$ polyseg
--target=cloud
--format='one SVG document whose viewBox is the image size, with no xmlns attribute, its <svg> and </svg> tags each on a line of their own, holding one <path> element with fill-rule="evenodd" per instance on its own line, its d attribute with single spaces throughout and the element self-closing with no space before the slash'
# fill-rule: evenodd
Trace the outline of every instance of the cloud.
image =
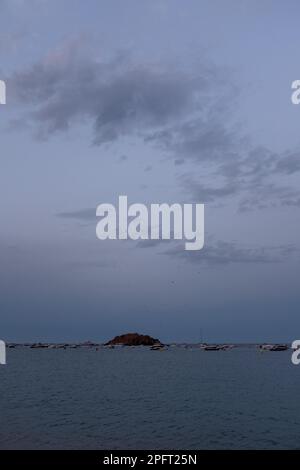
<svg viewBox="0 0 300 470">
<path fill-rule="evenodd" d="M 179 258 L 195 264 L 201 263 L 205 265 L 218 265 L 241 264 L 262 264 L 279 263 L 299 251 L 293 245 L 265 246 L 249 246 L 241 245 L 236 242 L 230 242 L 210 239 L 204 246 L 202 250 L 189 251 L 184 249 L 184 242 L 179 242 L 171 237 L 171 240 L 164 240 L 160 238 L 159 240 L 141 240 L 135 244 L 137 248 L 148 249 L 161 247 L 165 248 L 160 253 L 175 258 Z"/>
<path fill-rule="evenodd" d="M 134 134 L 163 126 L 191 112 L 193 108 L 199 106 L 199 95 L 208 87 L 209 81 L 206 69 L 199 77 L 188 74 L 162 64 L 144 64 L 134 63 L 127 53 L 118 54 L 107 63 L 81 53 L 80 40 L 68 42 L 60 48 L 26 70 L 16 72 L 7 79 L 12 94 L 16 102 L 26 108 L 25 118 L 38 126 L 38 137 L 47 138 L 59 131 L 65 131 L 74 123 L 82 120 L 91 124 L 94 130 L 93 142 L 98 145 L 117 140 L 120 136 Z"/>
<path fill-rule="evenodd" d="M 239 183 L 235 181 L 229 181 L 218 186 L 214 183 L 209 184 L 211 185 L 203 184 L 195 180 L 193 175 L 189 175 L 182 178 L 181 180 L 184 187 L 192 196 L 193 200 L 197 201 L 201 201 L 203 203 L 213 202 L 217 199 L 223 198 L 235 195 L 239 191 L 240 187 Z"/>
<path fill-rule="evenodd" d="M 190 195 L 191 199 L 205 203 L 214 202 L 234 197 L 239 211 L 250 210 L 254 208 L 259 209 L 282 206 L 299 206 L 300 197 L 299 184 L 290 178 L 300 172 L 300 154 L 274 153 L 263 147 L 251 147 L 239 153 L 235 152 L 225 155 L 224 159 L 212 160 L 208 166 L 203 161 L 194 167 L 193 171 L 185 173 L 180 176 L 180 182 L 185 191 Z"/>
<path fill-rule="evenodd" d="M 248 210 L 255 206 L 262 209 L 271 206 L 299 206 L 300 192 L 297 185 L 292 186 L 286 179 L 300 172 L 300 155 L 297 151 L 277 153 L 256 144 L 233 123 L 234 109 L 238 96 L 238 89 L 233 84 L 229 73 L 220 68 L 203 63 L 195 70 L 188 69 L 184 71 L 166 63 L 142 63 L 135 61 L 127 52 L 116 54 L 111 60 L 103 61 L 86 49 L 86 38 L 81 37 L 65 42 L 62 46 L 26 70 L 16 72 L 7 79 L 12 97 L 20 106 L 22 117 L 11 121 L 13 127 L 17 128 L 21 122 L 23 126 L 33 126 L 38 139 L 47 139 L 58 132 L 64 132 L 77 123 L 89 124 L 93 132 L 92 140 L 95 145 L 112 143 L 125 136 L 133 136 L 143 140 L 144 144 L 153 146 L 172 159 L 177 169 L 182 187 L 191 198 L 204 203 L 235 197 L 239 211 Z M 185 169 L 187 165 L 193 165 L 189 175 Z M 144 170 L 149 171 L 152 165 L 148 164 Z"/>
<path fill-rule="evenodd" d="M 277 163 L 275 170 L 279 173 L 286 173 L 284 174 L 290 175 L 294 174 L 300 171 L 300 154 L 298 151 L 297 153 L 293 153 L 288 155 L 285 155 L 284 158 L 280 159 Z"/>
<path fill-rule="evenodd" d="M 295 248 L 292 246 L 264 247 L 254 247 L 240 246 L 236 243 L 222 241 L 218 241 L 212 244 L 206 244 L 202 250 L 198 251 L 185 251 L 182 246 L 178 245 L 167 250 L 165 254 L 172 257 L 184 259 L 192 263 L 208 265 L 250 264 L 265 264 L 281 262 L 290 254 L 295 252 Z"/>
<path fill-rule="evenodd" d="M 161 148 L 175 156 L 177 160 L 183 157 L 191 159 L 195 161 L 204 161 L 226 160 L 227 157 L 233 158 L 233 152 L 237 152 L 240 143 L 233 133 L 229 130 L 217 120 L 216 116 L 213 116 L 209 119 L 197 118 L 171 128 L 160 130 L 147 137 L 146 141 L 158 144 Z"/>
<path fill-rule="evenodd" d="M 136 247 L 139 248 L 151 248 L 159 246 L 161 243 L 166 242 L 164 243 L 169 242 L 168 240 L 164 240 L 160 239 L 157 240 L 151 239 L 150 238 L 146 240 L 140 240 L 140 241 L 136 243 Z"/>
<path fill-rule="evenodd" d="M 65 219 L 72 219 L 85 222 L 88 221 L 92 221 L 96 220 L 96 208 L 85 208 L 87 209 L 83 209 L 74 211 L 61 212 L 56 214 L 57 217 Z"/>
</svg>

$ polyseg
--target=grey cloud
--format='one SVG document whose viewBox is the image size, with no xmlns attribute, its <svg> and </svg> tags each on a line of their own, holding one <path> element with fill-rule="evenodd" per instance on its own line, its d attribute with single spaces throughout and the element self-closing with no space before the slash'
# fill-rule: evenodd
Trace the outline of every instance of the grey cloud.
<svg viewBox="0 0 300 470">
<path fill-rule="evenodd" d="M 184 243 L 180 243 L 176 240 L 149 240 L 140 240 L 136 245 L 139 248 L 154 248 L 168 244 L 169 248 L 159 253 L 176 258 L 184 259 L 189 262 L 194 263 L 200 263 L 208 265 L 251 264 L 258 264 L 262 263 L 266 264 L 282 262 L 288 257 L 298 251 L 293 245 L 283 245 L 272 247 L 256 247 L 242 246 L 236 242 L 216 241 L 211 241 L 207 242 L 202 250 L 196 251 L 189 251 L 184 249 Z"/>
<path fill-rule="evenodd" d="M 185 251 L 183 246 L 178 245 L 167 250 L 164 254 L 177 258 L 185 259 L 189 262 L 194 263 L 201 263 L 207 265 L 215 265 L 244 264 L 275 263 L 283 261 L 288 256 L 296 250 L 293 246 L 263 247 L 244 247 L 232 242 L 218 241 L 212 244 L 206 244 L 202 250 L 198 251 Z"/>
<path fill-rule="evenodd" d="M 196 181 L 192 175 L 181 179 L 183 187 L 192 195 L 193 200 L 197 201 L 201 201 L 203 203 L 213 202 L 217 199 L 235 195 L 238 191 L 240 187 L 238 183 L 233 181 L 217 186 L 216 184 L 206 185 Z"/>
<path fill-rule="evenodd" d="M 185 160 L 181 158 L 177 159 L 176 158 L 174 162 L 175 166 L 178 166 L 184 164 Z"/>
<path fill-rule="evenodd" d="M 161 239 L 157 240 L 153 240 L 149 238 L 150 239 L 144 240 L 139 240 L 141 241 L 137 242 L 136 247 L 141 248 L 151 248 L 159 246 L 163 241 Z"/>
<path fill-rule="evenodd" d="M 161 234 L 160 232 L 159 239 L 151 239 L 151 227 L 149 227 L 148 232 L 148 239 L 146 240 L 140 240 L 136 243 L 136 247 L 141 248 L 150 248 L 157 247 L 161 245 L 171 244 L 175 242 L 174 238 L 174 233 L 171 229 L 170 234 L 170 238 L 172 239 L 163 239 Z"/>
<path fill-rule="evenodd" d="M 247 151 L 225 155 L 224 161 L 212 161 L 209 166 L 199 165 L 201 172 L 197 171 L 181 176 L 181 183 L 184 188 L 191 196 L 193 200 L 204 202 L 213 202 L 217 200 L 235 196 L 240 211 L 249 210 L 254 207 L 264 209 L 271 206 L 275 207 L 281 205 L 299 206 L 300 192 L 296 183 L 289 184 L 288 177 L 297 173 L 300 169 L 298 154 L 279 154 L 260 147 L 255 148 L 250 147 Z"/>
<path fill-rule="evenodd" d="M 163 126 L 183 116 L 199 106 L 199 94 L 207 88 L 209 81 L 204 71 L 202 76 L 194 77 L 163 65 L 149 65 L 134 64 L 127 55 L 120 55 L 105 63 L 82 56 L 71 45 L 58 53 L 53 54 L 43 61 L 34 65 L 26 71 L 17 72 L 8 78 L 9 86 L 16 101 L 28 110 L 24 117 L 37 124 L 39 136 L 45 138 L 58 131 L 66 131 L 72 123 L 81 120 L 92 123 L 94 130 L 94 143 L 99 145 L 105 142 L 112 142 L 122 135 L 135 134 Z"/>
<path fill-rule="evenodd" d="M 96 220 L 96 208 L 87 208 L 81 210 L 65 212 L 61 212 L 56 214 L 57 217 L 65 219 L 73 219 L 81 221 L 92 221 Z"/>
<path fill-rule="evenodd" d="M 162 130 L 158 131 L 147 137 L 146 141 L 158 144 L 165 150 L 175 155 L 177 161 L 183 157 L 187 158 L 191 158 L 197 162 L 223 160 L 229 156 L 231 159 L 237 151 L 241 144 L 230 130 L 228 130 L 214 117 L 209 120 L 200 118 L 195 119 L 172 128 Z"/>
<path fill-rule="evenodd" d="M 300 154 L 298 153 L 292 153 L 294 154 L 287 155 L 283 158 L 278 161 L 276 167 L 276 171 L 279 173 L 284 173 L 290 175 L 296 173 L 300 171 Z"/>
<path fill-rule="evenodd" d="M 187 162 L 193 163 L 195 170 L 190 177 L 181 176 L 181 184 L 193 199 L 203 202 L 212 202 L 218 199 L 236 196 L 240 210 L 247 210 L 258 200 L 260 209 L 272 205 L 299 205 L 300 191 L 280 185 L 276 179 L 282 175 L 288 177 L 300 171 L 300 160 L 297 152 L 278 154 L 260 146 L 256 146 L 231 123 L 237 91 L 223 71 L 215 67 L 201 65 L 197 72 L 184 73 L 165 64 L 135 64 L 128 54 L 123 53 L 115 56 L 111 61 L 101 62 L 82 53 L 78 44 L 72 42 L 25 71 L 16 72 L 8 80 L 11 92 L 25 113 L 20 122 L 34 124 L 37 136 L 44 139 L 59 131 L 66 131 L 73 124 L 79 122 L 90 123 L 94 131 L 93 142 L 97 145 L 114 141 L 125 135 L 134 135 L 143 138 L 144 142 L 159 149 L 171 158 L 182 173 Z M 86 219 L 86 214 L 69 215 L 65 213 L 66 217 Z M 13 125 L 18 126 L 15 119 Z"/>
</svg>

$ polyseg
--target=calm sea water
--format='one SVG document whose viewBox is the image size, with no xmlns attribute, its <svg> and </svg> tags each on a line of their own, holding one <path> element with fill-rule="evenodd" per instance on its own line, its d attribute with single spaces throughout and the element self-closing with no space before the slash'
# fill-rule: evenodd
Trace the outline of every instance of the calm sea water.
<svg viewBox="0 0 300 470">
<path fill-rule="evenodd" d="M 223 352 L 210 352 L 172 348 L 164 352 L 150 351 L 146 349 L 84 350 L 34 350 L 22 349 L 8 350 L 8 365 L 0 367 L 0 449 L 140 449 L 220 449 L 224 448 L 257 449 L 300 448 L 300 366 L 292 366 L 289 352 L 258 353 L 255 349 L 239 349 Z"/>
</svg>

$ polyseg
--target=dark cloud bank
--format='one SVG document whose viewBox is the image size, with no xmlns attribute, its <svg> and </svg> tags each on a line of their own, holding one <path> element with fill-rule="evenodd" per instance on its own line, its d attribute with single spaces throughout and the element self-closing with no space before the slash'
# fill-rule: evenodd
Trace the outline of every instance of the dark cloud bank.
<svg viewBox="0 0 300 470">
<path fill-rule="evenodd" d="M 192 199 L 208 202 L 235 197 L 240 210 L 249 210 L 253 205 L 261 209 L 274 205 L 300 206 L 300 191 L 290 186 L 287 179 L 300 171 L 299 151 L 278 154 L 252 144 L 232 123 L 237 92 L 225 71 L 213 66 L 201 65 L 194 71 L 185 72 L 165 64 L 142 64 L 134 62 L 128 54 L 120 54 L 107 62 L 100 62 L 83 53 L 72 43 L 25 70 L 14 73 L 8 80 L 12 95 L 21 108 L 22 122 L 33 125 L 37 138 L 46 139 L 56 133 L 68 130 L 73 124 L 82 122 L 91 123 L 93 130 L 93 141 L 95 145 L 112 143 L 124 136 L 134 136 L 155 147 L 174 160 L 174 164 L 181 170 L 180 183 Z M 195 170 L 185 172 L 185 162 L 193 163 Z M 18 119 L 12 124 L 18 127 Z"/>
</svg>

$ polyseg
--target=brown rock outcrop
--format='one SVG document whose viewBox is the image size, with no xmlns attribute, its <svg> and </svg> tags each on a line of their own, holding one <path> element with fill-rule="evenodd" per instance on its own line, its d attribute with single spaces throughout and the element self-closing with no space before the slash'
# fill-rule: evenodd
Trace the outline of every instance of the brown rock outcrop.
<svg viewBox="0 0 300 470">
<path fill-rule="evenodd" d="M 148 335 L 143 335 L 136 333 L 127 333 L 116 337 L 109 341 L 106 345 L 115 345 L 136 346 L 154 346 L 152 345 L 159 343 L 160 345 L 160 341 Z"/>
</svg>

